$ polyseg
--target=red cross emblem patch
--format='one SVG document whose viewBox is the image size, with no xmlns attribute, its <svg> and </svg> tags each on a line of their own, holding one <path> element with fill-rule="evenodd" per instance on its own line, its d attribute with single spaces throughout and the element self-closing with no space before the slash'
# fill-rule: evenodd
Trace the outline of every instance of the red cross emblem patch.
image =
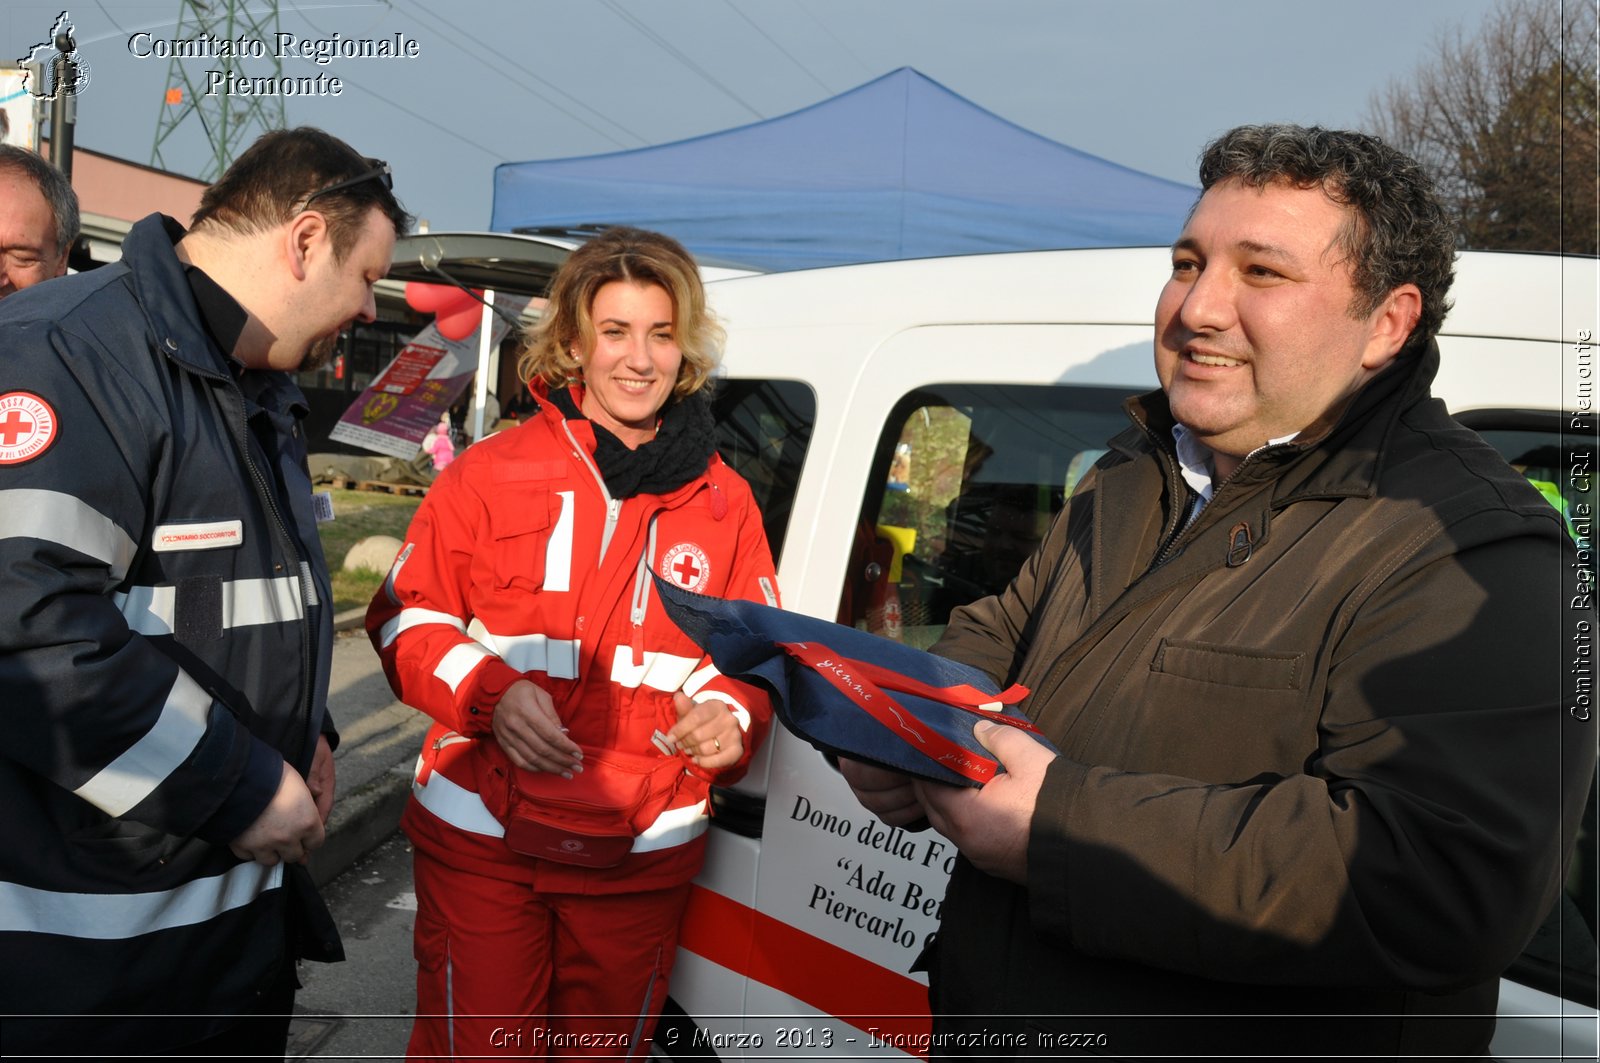
<svg viewBox="0 0 1600 1063">
<path fill-rule="evenodd" d="M 698 545 L 685 542 L 673 546 L 663 555 L 660 571 L 662 577 L 681 589 L 692 592 L 698 592 L 707 584 L 710 574 L 710 562 L 705 552 Z"/>
<path fill-rule="evenodd" d="M 55 413 L 51 406 L 37 396 L 27 392 L 16 391 L 0 395 L 0 465 L 16 464 L 30 460 L 42 454 L 52 443 L 57 435 L 58 425 Z"/>
</svg>

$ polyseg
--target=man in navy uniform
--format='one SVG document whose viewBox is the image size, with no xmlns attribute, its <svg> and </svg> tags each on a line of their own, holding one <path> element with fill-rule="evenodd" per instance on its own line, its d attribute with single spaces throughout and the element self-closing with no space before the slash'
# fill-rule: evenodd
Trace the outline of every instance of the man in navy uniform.
<svg viewBox="0 0 1600 1063">
<path fill-rule="evenodd" d="M 322 842 L 333 795 L 333 727 L 324 710 L 332 646 L 328 579 L 316 531 L 301 423 L 307 408 L 291 374 L 326 359 L 345 326 L 375 319 L 373 285 L 386 274 L 395 240 L 410 222 L 392 194 L 388 168 L 317 129 L 266 133 L 206 192 L 190 229 L 154 214 L 131 228 L 119 263 L 26 291 L 0 304 L 0 595 L 9 613 L 0 630 L 0 672 L 7 736 L 0 777 L 8 843 L 0 849 L 0 1001 L 8 1054 L 283 1054 L 299 958 L 341 959 L 338 936 L 303 863 Z"/>
</svg>

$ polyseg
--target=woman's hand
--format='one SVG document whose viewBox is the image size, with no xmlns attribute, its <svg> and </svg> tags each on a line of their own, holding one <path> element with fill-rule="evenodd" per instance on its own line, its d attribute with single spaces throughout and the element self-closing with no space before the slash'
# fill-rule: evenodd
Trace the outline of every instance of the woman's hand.
<svg viewBox="0 0 1600 1063">
<path fill-rule="evenodd" d="M 679 748 L 689 753 L 697 766 L 707 771 L 713 771 L 736 764 L 743 756 L 743 732 L 735 715 L 723 700 L 711 699 L 697 703 L 678 691 L 674 696 L 674 703 L 679 719 L 668 735 Z"/>
<path fill-rule="evenodd" d="M 491 725 L 494 736 L 513 764 L 526 770 L 561 774 L 568 778 L 582 769 L 582 749 L 567 734 L 554 709 L 550 694 L 530 681 L 518 680 L 507 689 L 492 714 Z"/>
</svg>

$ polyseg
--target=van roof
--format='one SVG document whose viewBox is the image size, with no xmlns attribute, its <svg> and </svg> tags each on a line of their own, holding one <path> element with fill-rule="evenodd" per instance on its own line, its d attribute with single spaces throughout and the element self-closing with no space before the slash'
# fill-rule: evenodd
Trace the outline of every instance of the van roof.
<svg viewBox="0 0 1600 1063">
<path fill-rule="evenodd" d="M 923 324 L 956 323 L 977 324 L 1064 323 L 1143 325 L 1152 324 L 1156 298 L 1170 271 L 1169 249 L 1160 247 L 998 253 L 838 266 L 719 281 L 712 286 L 712 300 L 731 328 L 860 324 L 895 329 Z M 1574 341 L 1579 328 L 1593 328 L 1597 280 L 1596 260 L 1589 257 L 1471 251 L 1460 254 L 1443 334 Z"/>
</svg>

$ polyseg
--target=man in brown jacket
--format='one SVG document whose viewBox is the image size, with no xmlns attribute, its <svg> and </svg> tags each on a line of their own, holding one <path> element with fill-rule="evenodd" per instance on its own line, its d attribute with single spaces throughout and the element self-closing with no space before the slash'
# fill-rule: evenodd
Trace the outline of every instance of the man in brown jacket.
<svg viewBox="0 0 1600 1063">
<path fill-rule="evenodd" d="M 961 848 L 929 966 L 936 1055 L 991 1054 L 1001 1032 L 1026 1056 L 1082 1044 L 1099 1057 L 1471 1056 L 1485 1051 L 1493 1031 L 1499 978 L 1555 901 L 1594 764 L 1595 735 L 1557 652 L 1566 634 L 1561 578 L 1573 551 L 1559 515 L 1483 441 L 1454 422 L 1429 394 L 1453 270 L 1454 230 L 1415 162 L 1367 135 L 1271 125 L 1233 129 L 1207 148 L 1201 166 L 1203 193 L 1172 251 L 1172 272 L 1156 306 L 1155 362 L 1162 390 L 1128 401 L 1133 428 L 1116 438 L 1007 591 L 957 611 L 936 651 L 1033 691 L 1024 706 L 1061 754 L 1008 727 L 979 735 L 1008 771 L 980 790 L 937 786 L 850 762 L 843 769 L 863 803 L 892 826 L 928 821 Z"/>
</svg>

